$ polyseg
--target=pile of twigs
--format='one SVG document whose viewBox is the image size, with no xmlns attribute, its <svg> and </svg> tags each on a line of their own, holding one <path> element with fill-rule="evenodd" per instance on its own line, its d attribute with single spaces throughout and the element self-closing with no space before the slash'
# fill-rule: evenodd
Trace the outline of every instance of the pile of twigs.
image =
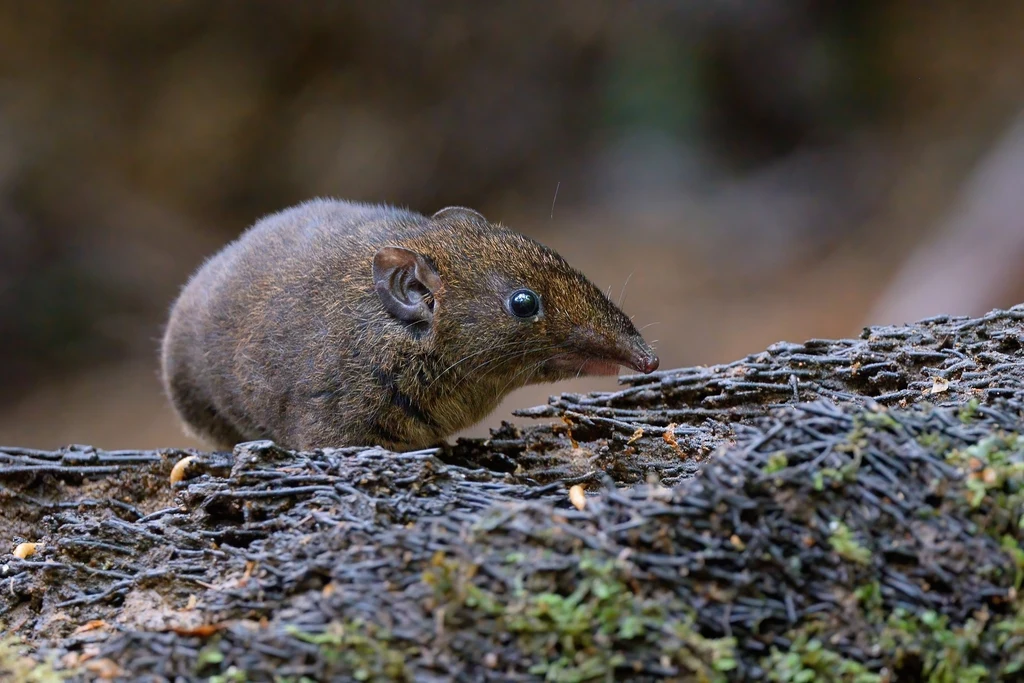
<svg viewBox="0 0 1024 683">
<path fill-rule="evenodd" d="M 451 449 L 395 454 L 372 448 L 292 453 L 265 442 L 240 445 L 233 453 L 105 452 L 79 447 L 51 453 L 0 447 L 0 515 L 12 544 L 39 542 L 29 551 L 0 556 L 0 626 L 26 643 L 39 667 L 53 666 L 86 678 L 104 676 L 129 680 L 327 680 L 334 678 L 437 680 L 768 678 L 796 681 L 827 674 L 842 680 L 964 680 L 983 675 L 1012 675 L 1024 662 L 1024 608 L 1017 594 L 1024 572 L 1024 439 L 1024 307 L 975 319 L 935 319 L 915 326 L 867 329 L 862 339 L 784 344 L 732 364 L 630 377 L 619 392 L 560 396 L 524 415 L 561 418 L 554 425 L 506 426 L 487 441 L 462 441 Z"/>
</svg>

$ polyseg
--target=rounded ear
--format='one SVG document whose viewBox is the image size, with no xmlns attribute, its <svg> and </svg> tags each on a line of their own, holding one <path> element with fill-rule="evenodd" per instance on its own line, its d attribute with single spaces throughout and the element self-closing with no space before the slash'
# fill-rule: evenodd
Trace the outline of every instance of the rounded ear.
<svg viewBox="0 0 1024 683">
<path fill-rule="evenodd" d="M 435 220 L 461 221 L 469 224 L 488 225 L 488 221 L 481 213 L 469 208 L 456 206 L 452 206 L 441 209 L 431 217 Z"/>
<path fill-rule="evenodd" d="M 411 324 L 424 322 L 429 323 L 433 320 L 435 294 L 442 284 L 440 277 L 424 256 L 413 251 L 397 246 L 385 246 L 376 253 L 373 261 L 372 272 L 375 289 L 384 307 L 388 312 L 404 322 Z"/>
</svg>

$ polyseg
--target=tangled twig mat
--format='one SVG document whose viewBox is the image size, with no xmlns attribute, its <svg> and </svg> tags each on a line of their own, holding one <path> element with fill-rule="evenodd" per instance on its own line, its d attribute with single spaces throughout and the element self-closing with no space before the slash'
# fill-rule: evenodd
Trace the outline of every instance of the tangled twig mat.
<svg viewBox="0 0 1024 683">
<path fill-rule="evenodd" d="M 975 318 L 939 318 L 906 327 L 870 328 L 859 339 L 780 344 L 735 363 L 628 377 L 617 392 L 560 396 L 520 416 L 553 419 L 550 424 L 506 425 L 487 440 L 461 441 L 449 449 L 395 455 L 375 448 L 292 453 L 262 442 L 240 445 L 233 453 L 107 452 L 77 446 L 53 453 L 0 447 L 0 630 L 0 671 L 29 681 L 61 674 L 84 679 L 258 681 L 345 680 L 681 680 L 757 678 L 773 680 L 974 680 L 1015 676 L 1024 663 L 1024 549 L 1024 306 Z"/>
</svg>

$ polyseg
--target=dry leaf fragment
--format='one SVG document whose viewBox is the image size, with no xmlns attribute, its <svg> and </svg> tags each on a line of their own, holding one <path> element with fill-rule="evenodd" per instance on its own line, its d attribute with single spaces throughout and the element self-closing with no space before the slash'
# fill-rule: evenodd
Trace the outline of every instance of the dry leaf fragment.
<svg viewBox="0 0 1024 683">
<path fill-rule="evenodd" d="M 579 444 L 575 439 L 572 434 L 572 427 L 574 426 L 572 422 L 568 416 L 563 416 L 562 420 L 566 426 L 566 433 L 569 440 L 573 448 L 575 449 L 579 448 Z"/>
<path fill-rule="evenodd" d="M 110 680 L 125 677 L 127 673 L 112 660 L 108 658 L 88 660 L 84 665 L 85 669 L 98 678 L 104 680 Z"/>
<path fill-rule="evenodd" d="M 583 510 L 586 505 L 586 496 L 583 487 L 579 483 L 569 488 L 569 497 L 570 501 L 577 510 Z"/>
<path fill-rule="evenodd" d="M 257 566 L 257 562 L 250 560 L 245 563 L 245 569 L 241 578 L 239 579 L 238 584 L 240 587 L 244 587 L 248 582 Z"/>
<path fill-rule="evenodd" d="M 108 628 L 111 626 L 105 620 L 99 619 L 95 619 L 89 621 L 75 629 L 73 633 L 78 634 L 102 628 Z"/>
<path fill-rule="evenodd" d="M 663 435 L 663 440 L 677 451 L 681 450 L 674 434 L 674 430 L 677 425 L 674 423 L 670 423 L 665 429 Z"/>
<path fill-rule="evenodd" d="M 211 636 L 225 628 L 225 624 L 204 624 L 193 628 L 179 627 L 171 627 L 168 630 L 180 636 L 187 636 L 207 637 Z"/>
<path fill-rule="evenodd" d="M 642 428 L 638 427 L 633 433 L 627 442 L 627 445 L 631 445 L 643 437 L 644 431 Z"/>
</svg>

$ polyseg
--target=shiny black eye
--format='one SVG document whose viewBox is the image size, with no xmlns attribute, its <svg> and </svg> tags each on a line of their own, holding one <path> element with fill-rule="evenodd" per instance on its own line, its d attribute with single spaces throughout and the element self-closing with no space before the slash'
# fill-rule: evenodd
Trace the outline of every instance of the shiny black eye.
<svg viewBox="0 0 1024 683">
<path fill-rule="evenodd" d="M 540 309 L 540 298 L 536 293 L 528 289 L 521 289 L 514 292 L 509 296 L 508 305 L 510 312 L 517 317 L 522 318 L 531 318 L 537 315 Z"/>
</svg>

